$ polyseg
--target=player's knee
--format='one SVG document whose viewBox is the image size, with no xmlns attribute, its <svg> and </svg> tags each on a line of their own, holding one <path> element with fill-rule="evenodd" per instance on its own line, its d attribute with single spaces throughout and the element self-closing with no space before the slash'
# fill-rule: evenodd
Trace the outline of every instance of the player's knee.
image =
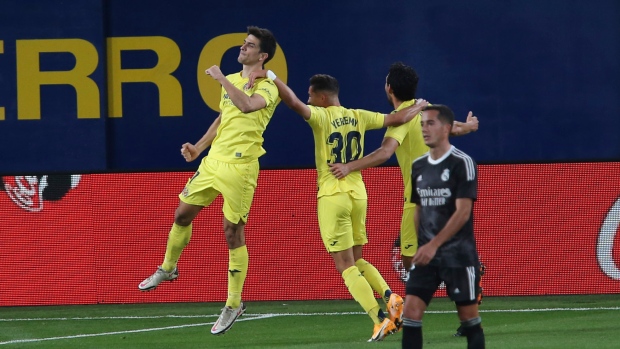
<svg viewBox="0 0 620 349">
<path fill-rule="evenodd" d="M 229 249 L 239 248 L 245 244 L 243 225 L 237 224 L 233 224 L 229 222 L 225 222 L 224 227 L 224 232 L 225 236 Z"/>
<path fill-rule="evenodd" d="M 421 320 L 424 314 L 425 307 L 420 304 L 415 304 L 412 302 L 409 303 L 405 302 L 405 305 L 403 313 L 403 317 L 413 320 Z"/>
<path fill-rule="evenodd" d="M 344 250 L 346 251 L 332 252 L 331 255 L 334 261 L 335 266 L 338 272 L 342 274 L 346 270 L 353 266 L 356 266 L 353 256 L 350 250 Z"/>
<path fill-rule="evenodd" d="M 191 224 L 193 220 L 199 213 L 203 207 L 201 206 L 188 204 L 181 201 L 180 200 L 179 205 L 175 211 L 175 220 L 174 220 L 177 225 L 183 226 L 187 226 Z"/>
<path fill-rule="evenodd" d="M 193 220 L 194 216 L 188 212 L 183 210 L 179 208 L 175 211 L 175 216 L 174 220 L 177 225 L 183 226 L 187 226 L 191 224 Z"/>
<path fill-rule="evenodd" d="M 477 300 L 472 300 L 474 301 L 456 302 L 458 316 L 460 321 L 468 321 L 475 318 L 479 318 L 479 314 Z"/>
</svg>

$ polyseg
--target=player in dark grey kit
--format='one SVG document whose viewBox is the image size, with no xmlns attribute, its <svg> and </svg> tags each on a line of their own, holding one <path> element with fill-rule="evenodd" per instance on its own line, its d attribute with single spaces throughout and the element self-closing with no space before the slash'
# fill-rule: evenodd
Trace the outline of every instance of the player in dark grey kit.
<svg viewBox="0 0 620 349">
<path fill-rule="evenodd" d="M 428 153 L 414 161 L 412 167 L 412 187 L 411 201 L 417 205 L 414 214 L 414 222 L 418 232 L 418 249 L 412 260 L 414 267 L 407 282 L 403 327 L 402 348 L 422 348 L 422 317 L 435 292 L 443 280 L 450 298 L 455 303 L 464 333 L 467 338 L 469 349 L 485 348 L 485 340 L 478 309 L 478 298 L 480 294 L 480 267 L 473 229 L 473 203 L 477 197 L 477 167 L 473 159 L 449 143 L 449 137 L 455 114 L 447 106 L 435 105 L 426 108 L 422 116 L 422 131 L 425 144 L 430 148 Z"/>
</svg>

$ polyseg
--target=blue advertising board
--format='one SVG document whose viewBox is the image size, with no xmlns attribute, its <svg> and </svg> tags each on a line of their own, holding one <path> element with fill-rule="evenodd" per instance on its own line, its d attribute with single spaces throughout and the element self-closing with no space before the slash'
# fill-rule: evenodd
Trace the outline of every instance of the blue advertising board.
<svg viewBox="0 0 620 349">
<path fill-rule="evenodd" d="M 203 73 L 205 69 L 216 63 L 226 75 L 242 69 L 236 58 L 248 24 L 272 29 L 280 47 L 269 66 L 305 101 L 309 77 L 320 72 L 338 77 L 341 86 L 340 101 L 346 107 L 391 112 L 383 89 L 389 65 L 398 60 L 414 67 L 420 76 L 418 97 L 450 106 L 462 121 L 470 109 L 480 118 L 480 130 L 475 134 L 453 139 L 453 143 L 482 163 L 620 160 L 620 31 L 620 3 L 614 0 L 524 1 L 374 1 L 254 2 L 242 0 L 236 2 L 81 0 L 52 1 L 34 0 L 28 1 L 6 0 L 0 7 L 0 174 L 68 172 L 147 171 L 194 169 L 198 163 L 186 163 L 178 152 L 183 142 L 197 142 L 218 114 L 219 85 Z M 267 154 L 261 158 L 261 168 L 301 168 L 314 166 L 312 132 L 302 119 L 281 103 L 264 135 Z M 384 132 L 372 131 L 366 137 L 366 154 L 379 146 Z"/>
</svg>

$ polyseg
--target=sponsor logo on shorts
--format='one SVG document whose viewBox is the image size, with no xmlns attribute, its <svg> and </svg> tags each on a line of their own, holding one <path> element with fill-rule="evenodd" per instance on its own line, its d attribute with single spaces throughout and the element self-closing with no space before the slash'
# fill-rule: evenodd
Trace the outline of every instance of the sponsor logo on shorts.
<svg viewBox="0 0 620 349">
<path fill-rule="evenodd" d="M 331 241 L 330 246 L 334 246 L 339 242 L 336 240 L 332 242 Z"/>
<path fill-rule="evenodd" d="M 185 197 L 187 197 L 189 194 L 189 190 L 186 186 L 182 191 L 181 194 Z"/>
</svg>

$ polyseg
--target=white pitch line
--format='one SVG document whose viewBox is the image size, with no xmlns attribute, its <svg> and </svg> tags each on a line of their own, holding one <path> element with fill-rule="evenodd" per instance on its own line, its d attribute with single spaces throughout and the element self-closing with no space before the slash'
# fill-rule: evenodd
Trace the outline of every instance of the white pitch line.
<svg viewBox="0 0 620 349">
<path fill-rule="evenodd" d="M 517 309 L 499 310 L 501 309 L 493 310 L 480 310 L 480 312 L 485 313 L 497 313 L 504 312 L 508 313 L 527 312 L 540 312 L 563 311 L 585 311 L 608 310 L 620 310 L 620 307 L 598 307 L 594 308 L 553 308 L 531 309 Z"/>
<path fill-rule="evenodd" d="M 219 314 L 214 314 L 210 315 L 171 315 L 149 316 L 123 316 L 101 317 L 73 317 L 51 318 L 14 318 L 0 319 L 0 322 L 27 321 L 59 321 L 82 320 L 99 320 L 122 319 L 151 319 L 174 318 L 215 318 L 219 317 Z M 331 312 L 327 313 L 281 313 L 259 314 L 251 314 L 245 313 L 243 317 L 264 317 L 264 315 L 277 316 L 313 316 L 330 315 L 334 316 L 341 315 L 355 315 L 366 314 L 362 312 Z"/>
<path fill-rule="evenodd" d="M 55 340 L 70 339 L 93 337 L 102 336 L 122 334 L 135 333 L 148 332 L 152 331 L 176 329 L 193 327 L 211 325 L 215 322 L 208 322 L 204 323 L 181 325 L 171 326 L 133 330 L 120 331 L 77 335 L 30 339 L 13 340 L 2 342 L 0 342 L 0 345 L 5 345 L 9 344 L 22 343 L 38 342 Z M 259 316 L 248 318 L 241 318 L 236 321 L 245 321 L 254 320 L 272 317 L 271 315 L 267 314 L 262 314 Z"/>
<path fill-rule="evenodd" d="M 211 318 L 218 317 L 218 314 L 210 315 L 171 315 L 149 316 L 123 316 L 101 317 L 73 317 L 51 318 L 8 318 L 4 319 L 0 318 L 0 322 L 36 321 L 60 321 L 83 320 L 94 320 L 151 319 L 176 318 L 182 319 L 187 318 Z M 479 312 L 484 313 L 507 313 L 530 312 L 572 311 L 618 310 L 620 310 L 620 307 L 597 307 L 595 308 L 568 308 L 516 309 L 488 309 L 486 310 L 480 309 Z M 316 313 L 279 313 L 251 314 L 245 313 L 243 317 L 256 317 L 261 318 L 279 316 L 328 316 L 351 315 L 362 315 L 367 313 L 361 312 L 318 312 Z M 425 314 L 447 314 L 456 313 L 456 310 L 448 310 L 444 311 L 426 311 Z"/>
<path fill-rule="evenodd" d="M 59 321 L 82 320 L 104 320 L 127 319 L 150 319 L 173 318 L 209 318 L 214 317 L 216 318 L 220 315 L 163 315 L 159 316 L 120 316 L 98 317 L 73 317 L 51 318 L 24 318 L 4 319 L 0 319 L 0 322 L 25 321 Z"/>
<path fill-rule="evenodd" d="M 201 326 L 211 325 L 215 322 L 181 325 L 133 330 L 109 332 L 89 334 L 31 339 L 25 339 L 0 342 L 1 345 L 20 343 L 38 342 L 55 340 L 93 337 L 111 335 L 147 332 L 153 331 L 185 328 Z M 57 321 L 80 320 L 96 320 L 119 319 L 146 319 L 169 318 L 201 318 L 214 317 L 218 315 L 196 315 L 192 316 L 170 315 L 164 315 L 162 316 L 139 316 L 117 317 L 101 317 L 47 318 L 35 318 L 29 319 L 25 318 L 17 319 L 0 319 L 0 321 L 8 322 L 15 321 Z M 332 312 L 328 313 L 281 313 L 259 314 L 245 314 L 244 318 L 237 319 L 237 321 L 248 321 L 283 316 L 304 316 L 347 315 L 361 315 L 366 313 L 360 312 Z M 535 312 L 568 311 L 585 311 L 608 310 L 620 310 L 620 307 L 599 307 L 597 308 L 555 308 L 533 309 L 512 309 L 480 310 L 481 313 L 496 313 Z M 425 313 L 434 314 L 443 314 L 454 313 L 457 311 L 451 310 L 449 311 L 428 311 Z"/>
</svg>

